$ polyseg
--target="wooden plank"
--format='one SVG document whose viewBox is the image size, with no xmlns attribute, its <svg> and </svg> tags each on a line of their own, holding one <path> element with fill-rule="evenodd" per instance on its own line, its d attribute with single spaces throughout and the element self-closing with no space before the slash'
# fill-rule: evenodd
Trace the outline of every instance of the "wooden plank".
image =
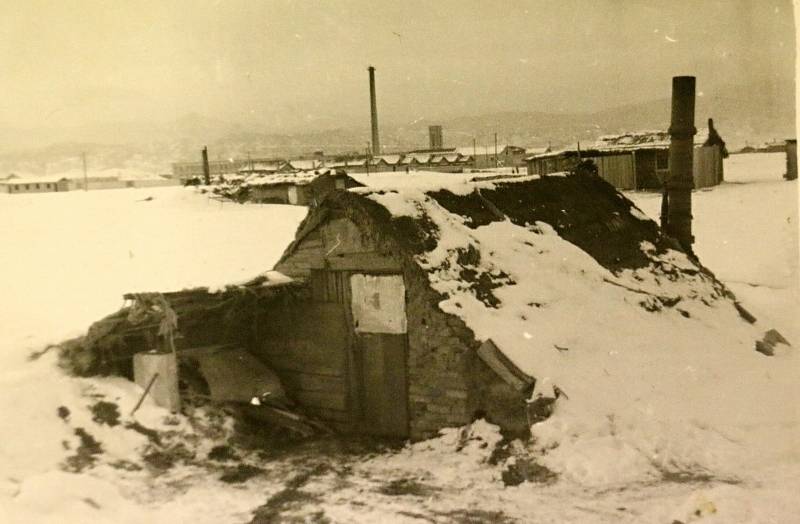
<svg viewBox="0 0 800 524">
<path fill-rule="evenodd" d="M 271 312 L 266 323 L 262 323 L 260 336 L 262 342 L 255 352 L 282 377 L 287 373 L 301 373 L 343 379 L 347 374 L 347 350 L 349 346 L 349 337 L 345 307 L 340 304 L 301 301 Z M 320 272 L 319 277 L 324 277 L 324 272 Z"/>
<path fill-rule="evenodd" d="M 327 255 L 333 255 L 374 251 L 374 246 L 369 237 L 363 233 L 359 227 L 349 219 L 345 218 L 336 218 L 325 223 L 322 230 L 322 234 L 324 241 Z"/>
<path fill-rule="evenodd" d="M 294 361 L 306 365 L 322 365 L 337 369 L 341 368 L 344 361 L 345 347 L 344 341 L 332 341 L 336 346 L 327 347 L 325 337 L 315 340 L 307 338 L 298 338 L 294 339 L 287 337 L 282 340 L 273 340 L 264 345 L 260 353 L 274 361 L 285 361 L 290 362 Z"/>
<path fill-rule="evenodd" d="M 338 376 L 315 374 L 297 370 L 287 370 L 281 374 L 281 379 L 287 388 L 298 389 L 309 391 L 325 392 L 328 391 L 344 391 L 346 388 L 346 379 L 342 376 Z"/>
<path fill-rule="evenodd" d="M 350 412 L 346 410 L 340 410 L 330 409 L 313 406 L 303 406 L 303 411 L 308 414 L 308 416 L 326 421 L 333 421 L 347 423 L 351 422 L 353 419 Z"/>
<path fill-rule="evenodd" d="M 312 255 L 322 255 L 324 246 L 321 241 L 309 242 L 303 242 L 297 249 L 294 256 L 297 256 L 301 254 Z"/>
<path fill-rule="evenodd" d="M 326 259 L 328 268 L 333 271 L 346 271 L 373 272 L 377 273 L 386 272 L 397 273 L 401 271 L 402 267 L 399 261 L 394 258 L 385 256 L 375 252 L 362 252 L 358 253 L 341 254 L 327 257 Z"/>
<path fill-rule="evenodd" d="M 289 396 L 305 407 L 314 407 L 331 410 L 345 411 L 347 407 L 346 396 L 344 392 L 338 393 L 320 392 L 299 390 L 289 391 Z"/>
<path fill-rule="evenodd" d="M 477 350 L 479 357 L 506 382 L 518 391 L 522 391 L 534 384 L 535 380 L 531 377 L 523 372 L 500 351 L 491 339 L 487 339 Z"/>
<path fill-rule="evenodd" d="M 265 359 L 271 368 L 275 370 L 280 376 L 287 372 L 305 372 L 312 374 L 323 376 L 340 378 L 344 376 L 344 366 L 332 366 L 310 362 L 299 361 L 291 356 L 279 355 L 266 355 Z"/>
<path fill-rule="evenodd" d="M 367 433 L 384 436 L 404 437 L 408 435 L 408 397 L 406 372 L 407 368 L 407 344 L 405 335 L 377 333 L 365 333 L 358 336 L 363 356 L 362 366 L 363 408 L 363 428 Z"/>
</svg>

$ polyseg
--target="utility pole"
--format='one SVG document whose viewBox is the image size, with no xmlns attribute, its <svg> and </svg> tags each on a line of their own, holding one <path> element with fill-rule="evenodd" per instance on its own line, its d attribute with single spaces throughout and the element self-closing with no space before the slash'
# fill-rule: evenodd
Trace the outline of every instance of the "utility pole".
<svg viewBox="0 0 800 524">
<path fill-rule="evenodd" d="M 83 173 L 84 179 L 84 190 L 88 192 L 88 181 L 87 168 L 86 153 L 82 151 L 81 157 L 82 156 Z"/>
<path fill-rule="evenodd" d="M 496 170 L 499 166 L 498 157 L 498 153 L 497 146 L 498 148 L 497 139 L 497 134 L 495 131 L 494 136 L 494 150 L 495 166 Z"/>
<path fill-rule="evenodd" d="M 370 171 L 371 149 L 370 143 L 368 141 L 366 146 L 365 153 L 365 160 L 366 174 L 369 175 Z"/>
<path fill-rule="evenodd" d="M 207 186 L 211 185 L 210 174 L 210 169 L 209 165 L 208 156 L 207 146 L 204 146 L 202 153 L 203 174 L 204 178 L 204 184 Z"/>
<path fill-rule="evenodd" d="M 476 138 L 477 137 L 473 136 L 473 169 L 477 169 L 477 153 L 476 142 Z"/>
</svg>

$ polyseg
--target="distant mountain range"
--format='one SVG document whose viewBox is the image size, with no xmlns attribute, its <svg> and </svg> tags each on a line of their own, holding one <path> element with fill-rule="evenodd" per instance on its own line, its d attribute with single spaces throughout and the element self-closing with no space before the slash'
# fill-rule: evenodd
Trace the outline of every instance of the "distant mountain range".
<svg viewBox="0 0 800 524">
<path fill-rule="evenodd" d="M 14 171 L 33 174 L 53 173 L 78 167 L 80 152 L 86 151 L 91 168 L 132 168 L 159 173 L 169 172 L 171 162 L 199 159 L 201 146 L 208 145 L 210 158 L 283 157 L 307 155 L 317 151 L 328 153 L 363 152 L 369 139 L 369 115 L 365 110 L 363 126 L 345 121 L 342 126 L 291 133 L 270 131 L 266 125 L 232 122 L 192 114 L 170 123 L 128 122 L 88 125 L 74 128 L 50 130 L 0 128 L 0 176 Z M 427 126 L 435 123 L 443 126 L 445 145 L 469 146 L 475 141 L 478 146 L 493 147 L 495 132 L 500 143 L 527 146 L 561 146 L 578 142 L 593 142 L 599 135 L 646 129 L 665 129 L 669 126 L 670 99 L 660 99 L 589 113 L 557 113 L 517 111 L 416 121 L 408 123 L 381 120 L 381 142 L 386 152 L 423 148 L 428 146 Z M 793 88 L 776 89 L 771 86 L 733 87 L 714 94 L 697 96 L 696 127 L 705 127 L 707 118 L 713 117 L 717 129 L 732 149 L 773 139 L 795 136 L 795 104 Z"/>
</svg>

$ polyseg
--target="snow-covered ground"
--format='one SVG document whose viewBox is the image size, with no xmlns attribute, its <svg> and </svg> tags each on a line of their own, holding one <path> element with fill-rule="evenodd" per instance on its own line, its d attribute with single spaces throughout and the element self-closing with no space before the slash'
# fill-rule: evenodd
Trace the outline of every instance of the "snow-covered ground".
<svg viewBox="0 0 800 524">
<path fill-rule="evenodd" d="M 120 308 L 123 293 L 130 291 L 172 290 L 198 286 L 218 286 L 247 279 L 271 267 L 291 240 L 307 209 L 294 206 L 257 206 L 220 203 L 181 187 L 0 196 L 0 220 L 4 225 L 4 240 L 0 245 L 0 321 L 3 325 L 0 353 L 0 522 L 219 522 L 246 518 L 248 509 L 263 502 L 263 494 L 255 491 L 248 497 L 234 489 L 221 500 L 207 494 L 220 484 L 197 482 L 189 492 L 166 500 L 163 494 L 156 505 L 143 504 L 165 488 L 148 486 L 148 477 L 102 465 L 89 475 L 63 472 L 61 465 L 81 444 L 75 429 L 83 428 L 102 444 L 105 463 L 128 459 L 148 441 L 142 434 L 94 422 L 89 407 L 102 399 L 117 403 L 122 414 L 128 414 L 141 393 L 138 387 L 121 379 L 83 380 L 64 376 L 55 366 L 53 350 L 37 361 L 26 360 L 32 351 L 82 333 L 94 321 Z M 135 419 L 147 427 L 163 428 L 164 413 L 146 403 Z M 69 409 L 68 420 L 62 420 L 56 412 L 60 405 Z M 191 431 L 184 423 L 169 430 Z M 134 476 L 126 489 L 125 475 Z"/>
<path fill-rule="evenodd" d="M 800 433 L 797 389 L 782 389 L 787 376 L 800 378 L 800 362 L 794 350 L 780 357 L 780 368 L 753 367 L 751 358 L 733 358 L 722 367 L 691 380 L 719 382 L 718 417 L 691 421 L 693 430 L 660 419 L 658 412 L 643 414 L 642 426 L 616 425 L 613 419 L 603 428 L 568 425 L 556 414 L 547 430 L 562 446 L 543 459 L 517 442 L 504 457 L 489 457 L 499 436 L 496 428 L 480 422 L 463 431 L 449 430 L 439 438 L 383 453 L 351 454 L 312 445 L 261 460 L 263 471 L 246 482 L 232 485 L 218 479 L 225 469 L 190 460 L 165 471 L 148 467 L 141 454 L 148 437 L 130 429 L 134 421 L 183 443 L 194 442 L 192 452 L 201 457 L 227 436 L 216 427 L 171 416 L 146 402 L 133 418 L 128 415 L 141 390 L 121 379 L 70 379 L 57 370 L 53 351 L 32 362 L 27 357 L 33 351 L 83 331 L 89 323 L 118 308 L 124 291 L 166 290 L 239 281 L 271 267 L 292 237 L 306 209 L 289 206 L 220 204 L 183 187 L 126 191 L 0 196 L 0 218 L 5 226 L 0 261 L 0 318 L 4 324 L 0 352 L 0 522 L 247 522 L 257 506 L 264 522 L 300 519 L 341 522 L 641 522 L 668 523 L 795 522 L 800 509 Z M 765 326 L 774 326 L 798 344 L 797 243 L 797 183 L 782 181 L 784 155 L 734 155 L 726 161 L 726 185 L 694 193 L 696 250 L 702 262 L 726 282 Z M 539 470 L 538 482 L 504 486 L 510 464 L 532 458 L 561 474 L 556 482 Z M 120 424 L 112 427 L 90 408 L 105 400 L 119 405 Z M 658 194 L 628 194 L 650 217 L 657 218 L 660 202 Z M 785 402 L 778 419 L 752 418 L 759 398 L 770 409 Z M 81 467 L 77 457 L 93 446 L 86 433 L 103 448 L 93 456 L 94 467 Z M 655 464 L 682 475 L 640 476 Z M 668 461 L 690 459 L 697 465 Z"/>
<path fill-rule="evenodd" d="M 725 182 L 721 186 L 694 192 L 693 228 L 696 239 L 695 250 L 701 261 L 732 289 L 737 296 L 756 314 L 767 315 L 780 330 L 795 340 L 800 340 L 800 326 L 797 321 L 799 283 L 798 278 L 798 200 L 797 183 L 782 180 L 786 167 L 785 153 L 764 153 L 731 155 L 725 162 Z M 626 193 L 634 202 L 653 219 L 658 221 L 661 201 L 659 193 Z"/>
</svg>

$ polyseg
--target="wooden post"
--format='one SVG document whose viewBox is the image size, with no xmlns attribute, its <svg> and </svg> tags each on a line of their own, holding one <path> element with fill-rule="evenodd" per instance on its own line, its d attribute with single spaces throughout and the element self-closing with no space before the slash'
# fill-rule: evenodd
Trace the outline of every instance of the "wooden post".
<svg viewBox="0 0 800 524">
<path fill-rule="evenodd" d="M 497 147 L 498 149 L 497 137 L 497 133 L 494 133 L 494 148 L 495 168 L 497 169 L 499 165 L 498 158 L 498 152 Z"/>
<path fill-rule="evenodd" d="M 797 179 L 797 139 L 788 139 L 786 142 L 786 172 L 784 176 L 785 180 L 793 180 Z"/>
<path fill-rule="evenodd" d="M 665 200 L 662 210 L 662 229 L 670 236 L 676 239 L 687 253 L 691 253 L 694 240 L 692 233 L 692 209 L 691 192 L 694 187 L 693 170 L 693 136 L 697 133 L 694 126 L 695 106 L 695 93 L 696 79 L 692 76 L 673 76 L 671 122 L 670 128 L 669 171 L 665 184 Z"/>
<path fill-rule="evenodd" d="M 130 413 L 132 417 L 139 408 L 155 382 L 159 375 L 159 373 L 154 373 L 152 377 L 149 381 L 144 391 L 140 397 L 138 401 Z"/>
<path fill-rule="evenodd" d="M 204 180 L 204 184 L 208 186 L 211 184 L 210 175 L 210 169 L 208 159 L 208 155 L 207 148 L 205 145 L 202 151 L 202 159 Z"/>
</svg>

